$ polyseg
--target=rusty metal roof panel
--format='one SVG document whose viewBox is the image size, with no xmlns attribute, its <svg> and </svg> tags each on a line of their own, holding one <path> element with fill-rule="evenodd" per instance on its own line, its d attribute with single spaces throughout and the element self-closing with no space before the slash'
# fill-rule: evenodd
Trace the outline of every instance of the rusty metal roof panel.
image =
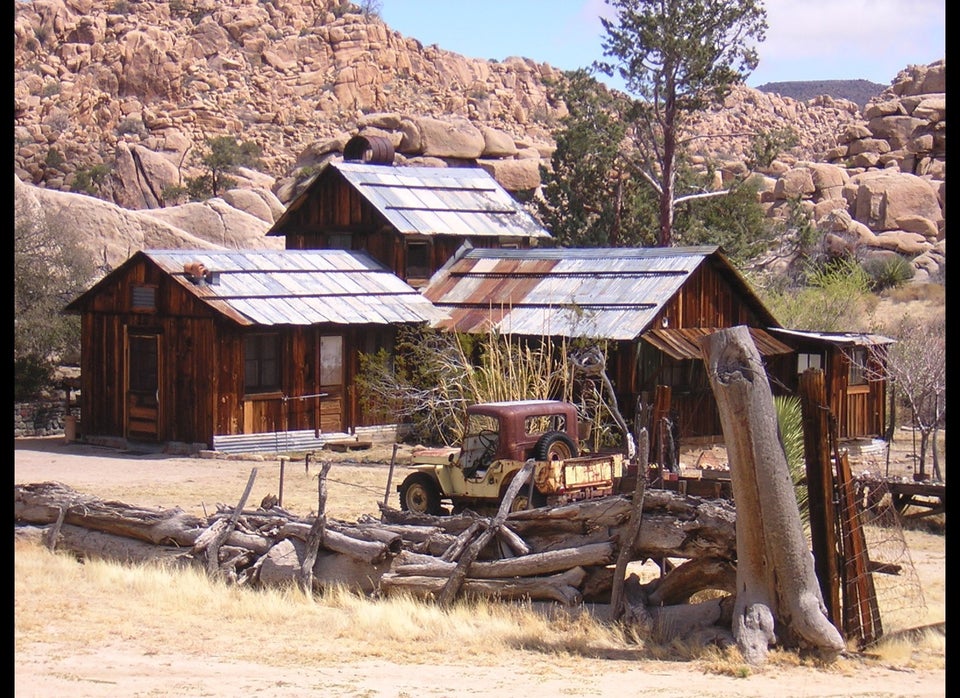
<svg viewBox="0 0 960 698">
<path fill-rule="evenodd" d="M 183 287 L 220 314 L 246 325 L 376 324 L 438 322 L 446 316 L 417 291 L 363 252 L 338 250 L 231 251 L 160 250 L 143 253 Z M 191 279 L 183 267 L 189 262 L 201 262 L 213 276 L 201 281 Z"/>
<path fill-rule="evenodd" d="M 714 333 L 721 328 L 655 328 L 644 334 L 643 339 L 647 341 L 676 360 L 693 359 L 702 359 L 701 342 L 702 338 Z M 773 337 L 763 329 L 750 327 L 749 333 L 760 355 L 767 356 L 793 353 L 791 348 Z"/>
<path fill-rule="evenodd" d="M 495 304 L 502 306 L 497 314 L 497 330 L 503 333 L 531 335 L 582 336 L 627 340 L 639 336 L 689 277 L 717 247 L 709 246 L 692 248 L 540 249 L 509 250 L 499 249 L 473 249 L 465 252 L 435 275 L 423 293 L 438 306 L 449 312 L 451 317 L 443 326 L 454 325 L 462 330 L 485 324 L 475 317 L 486 309 L 487 318 L 491 318 L 490 305 Z M 459 311 L 470 307 L 474 313 L 466 316 Z"/>
<path fill-rule="evenodd" d="M 400 233 L 427 235 L 445 234 L 467 236 L 495 236 L 547 238 L 552 237 L 490 174 L 481 168 L 397 167 L 350 162 L 331 163 Z"/>
</svg>

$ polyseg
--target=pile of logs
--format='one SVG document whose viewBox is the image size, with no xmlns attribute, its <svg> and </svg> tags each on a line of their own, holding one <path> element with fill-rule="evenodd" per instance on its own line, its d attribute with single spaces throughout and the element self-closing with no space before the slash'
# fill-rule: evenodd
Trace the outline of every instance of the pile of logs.
<svg viewBox="0 0 960 698">
<path fill-rule="evenodd" d="M 191 516 L 180 510 L 145 509 L 82 494 L 58 483 L 15 485 L 15 530 L 18 536 L 38 535 L 50 548 L 127 562 L 161 561 L 202 567 L 239 585 L 262 586 L 297 584 L 316 593 L 336 585 L 371 595 L 407 594 L 445 604 L 462 597 L 551 601 L 570 606 L 586 602 L 609 605 L 616 590 L 626 597 L 618 614 L 651 627 L 679 627 L 675 619 L 664 622 L 669 606 L 686 604 L 693 594 L 707 587 L 733 592 L 736 554 L 735 511 L 729 500 L 707 500 L 667 490 L 648 490 L 556 506 L 508 513 L 510 504 L 529 473 L 523 470 L 496 517 L 485 517 L 470 513 L 437 517 L 400 511 L 381 504 L 380 519 L 367 515 L 352 523 L 323 516 L 325 473 L 321 474 L 321 515 L 301 518 L 268 501 L 256 509 L 244 508 L 246 492 L 237 507 L 220 506 L 210 518 Z M 653 560 L 661 564 L 662 574 L 642 584 L 635 575 L 617 582 L 627 562 Z M 718 599 L 697 611 L 697 628 L 717 624 L 731 627 Z"/>
</svg>

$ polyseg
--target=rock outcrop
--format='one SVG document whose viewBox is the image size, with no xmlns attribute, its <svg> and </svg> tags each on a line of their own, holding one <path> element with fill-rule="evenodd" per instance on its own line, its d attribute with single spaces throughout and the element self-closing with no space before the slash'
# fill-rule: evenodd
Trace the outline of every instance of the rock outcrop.
<svg viewBox="0 0 960 698">
<path fill-rule="evenodd" d="M 15 175 L 14 206 L 18 213 L 42 220 L 53 230 L 65 228 L 82 230 L 87 248 L 93 251 L 103 271 L 117 267 L 134 253 L 143 249 L 283 249 L 283 238 L 266 237 L 265 233 L 273 223 L 229 205 L 225 199 L 215 198 L 204 202 L 153 210 L 130 210 L 91 196 L 44 189 L 24 183 Z"/>
<path fill-rule="evenodd" d="M 345 143 L 356 134 L 383 135 L 393 143 L 398 162 L 440 166 L 474 164 L 485 168 L 510 192 L 531 192 L 540 186 L 540 166 L 548 162 L 555 145 L 550 130 L 567 111 L 551 94 L 547 84 L 561 74 L 554 67 L 522 58 L 492 61 L 467 58 L 392 31 L 378 17 L 342 0 L 273 0 L 268 4 L 239 0 L 36 0 L 16 3 L 14 29 L 15 175 L 23 182 L 50 193 L 85 192 L 117 205 L 119 210 L 144 212 L 118 227 L 120 242 L 93 241 L 110 258 L 170 235 L 169 247 L 191 238 L 218 245 L 274 244 L 257 238 L 254 230 L 268 228 L 318 165 L 341 156 Z M 804 101 L 739 86 L 718 108 L 700 115 L 697 131 L 724 136 L 699 140 L 694 162 L 718 164 L 717 187 L 750 174 L 745 163 L 752 133 L 792 127 L 800 143 L 763 172 L 763 202 L 771 217 L 786 215 L 787 201 L 798 197 L 824 232 L 825 249 L 901 254 L 912 260 L 922 279 L 942 276 L 945 230 L 945 62 L 909 67 L 861 111 L 855 102 L 823 95 Z M 245 170 L 235 177 L 238 188 L 207 204 L 172 206 L 174 189 L 204 171 L 196 158 L 209 138 L 225 134 L 259 145 L 263 171 Z M 96 206 L 93 197 L 81 197 L 80 211 Z M 100 226 L 92 235 L 106 236 L 110 228 Z"/>
</svg>

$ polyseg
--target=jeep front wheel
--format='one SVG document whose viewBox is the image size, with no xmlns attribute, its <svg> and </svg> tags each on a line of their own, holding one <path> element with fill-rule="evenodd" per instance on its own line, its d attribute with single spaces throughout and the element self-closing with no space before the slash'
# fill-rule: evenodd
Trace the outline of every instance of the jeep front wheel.
<svg viewBox="0 0 960 698">
<path fill-rule="evenodd" d="M 425 473 L 416 472 L 407 476 L 401 484 L 399 491 L 401 510 L 432 515 L 441 515 L 441 493 L 437 482 Z"/>
</svg>

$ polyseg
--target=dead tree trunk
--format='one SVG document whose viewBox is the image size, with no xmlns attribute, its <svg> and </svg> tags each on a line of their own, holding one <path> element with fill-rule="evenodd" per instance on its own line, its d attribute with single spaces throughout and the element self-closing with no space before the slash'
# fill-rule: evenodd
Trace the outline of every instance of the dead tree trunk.
<svg viewBox="0 0 960 698">
<path fill-rule="evenodd" d="M 746 661 L 755 665 L 765 662 L 769 646 L 776 642 L 775 630 L 785 646 L 814 648 L 830 662 L 845 648 L 840 632 L 829 622 L 803 529 L 785 455 L 780 441 L 775 406 L 761 359 L 745 325 L 710 334 L 701 340 L 708 376 L 717 401 L 731 469 L 732 486 L 736 503 L 737 575 L 737 595 L 733 617 L 733 634 Z"/>
</svg>

